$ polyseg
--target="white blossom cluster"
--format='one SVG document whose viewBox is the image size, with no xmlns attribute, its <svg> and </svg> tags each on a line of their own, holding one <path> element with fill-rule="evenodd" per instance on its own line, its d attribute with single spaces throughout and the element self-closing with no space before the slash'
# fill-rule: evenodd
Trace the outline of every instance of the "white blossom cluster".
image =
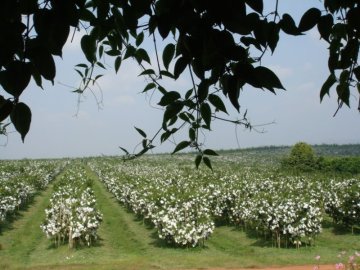
<svg viewBox="0 0 360 270">
<path fill-rule="evenodd" d="M 94 160 L 89 163 L 92 168 L 118 200 L 137 214 L 154 224 L 157 229 L 159 238 L 183 246 L 194 246 L 206 239 L 213 233 L 214 224 L 232 224 L 242 227 L 247 230 L 257 231 L 257 235 L 273 241 L 276 246 L 284 246 L 293 245 L 298 247 L 302 244 L 312 244 L 315 238 L 322 230 L 321 225 L 323 220 L 325 209 L 329 209 L 329 194 L 333 194 L 331 190 L 336 187 L 335 183 L 329 185 L 329 179 L 304 176 L 294 176 L 284 175 L 275 170 L 271 170 L 261 167 L 254 168 L 242 167 L 240 171 L 229 167 L 219 168 L 213 173 L 208 170 L 195 170 L 188 167 L 179 165 L 183 160 L 167 163 L 166 158 L 159 161 L 147 157 L 146 162 L 132 163 L 115 163 L 109 160 Z M 359 187 L 356 192 L 350 191 L 344 192 L 358 199 L 352 199 L 353 205 L 352 210 L 344 212 L 347 217 L 354 215 L 359 216 L 359 208 L 355 209 L 355 205 L 359 206 Z M 338 179 L 343 185 L 348 186 L 348 180 Z"/>
<path fill-rule="evenodd" d="M 233 198 L 232 205 L 228 212 L 230 220 L 236 224 L 259 231 L 263 235 L 268 235 L 274 239 L 277 246 L 280 246 L 281 242 L 292 243 L 298 246 L 303 241 L 312 240 L 317 234 L 321 232 L 321 225 L 323 218 L 323 213 L 321 205 L 321 198 L 318 194 L 316 185 L 308 179 L 304 179 L 293 177 L 287 177 L 279 175 L 268 178 L 263 178 L 243 179 L 239 182 L 234 184 L 232 188 L 240 191 L 237 197 Z"/>
<path fill-rule="evenodd" d="M 360 226 L 360 183 L 359 179 L 352 178 L 340 181 L 333 179 L 330 180 L 327 185 L 326 191 L 324 194 L 324 199 L 325 209 L 327 213 L 331 216 L 336 223 L 340 223 L 350 227 L 355 226 Z"/>
<path fill-rule="evenodd" d="M 62 177 L 51 198 L 49 207 L 45 210 L 46 216 L 45 222 L 41 225 L 41 229 L 45 232 L 48 238 L 52 238 L 57 246 L 65 242 L 68 242 L 70 249 L 79 243 L 84 243 L 89 246 L 98 238 L 97 234 L 97 230 L 102 219 L 102 215 L 96 208 L 96 201 L 95 196 L 90 186 L 91 184 L 88 178 L 77 169 L 69 169 Z"/>
<path fill-rule="evenodd" d="M 54 178 L 57 173 L 62 169 L 62 162 L 48 161 L 14 161 L 8 162 L 3 160 L 0 164 L 0 222 L 5 220 L 7 216 L 13 214 L 22 206 L 28 203 L 33 196 L 40 190 L 45 188 Z"/>
<path fill-rule="evenodd" d="M 109 190 L 113 193 L 118 200 L 137 214 L 153 224 L 156 228 L 158 233 L 158 237 L 169 243 L 181 246 L 195 246 L 202 243 L 212 234 L 215 227 L 211 206 L 205 195 L 200 192 L 195 192 L 197 183 L 188 179 L 183 179 L 186 177 L 183 172 L 177 170 L 169 172 L 158 167 L 154 168 L 148 167 L 148 173 L 144 178 L 143 168 L 139 167 L 133 168 L 129 171 L 130 175 L 125 176 L 122 171 L 112 170 L 104 164 L 98 167 L 93 164 L 92 168 L 96 171 Z M 154 176 L 149 179 L 150 173 Z"/>
</svg>

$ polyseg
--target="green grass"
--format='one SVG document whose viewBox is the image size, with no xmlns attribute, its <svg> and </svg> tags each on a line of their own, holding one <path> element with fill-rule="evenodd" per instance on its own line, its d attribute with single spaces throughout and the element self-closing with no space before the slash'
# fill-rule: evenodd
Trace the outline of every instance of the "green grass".
<svg viewBox="0 0 360 270">
<path fill-rule="evenodd" d="M 266 242 L 240 229 L 230 226 L 218 226 L 211 238 L 205 243 L 205 247 L 189 248 L 176 248 L 168 246 L 156 238 L 156 231 L 120 205 L 104 187 L 93 173 L 87 168 L 87 172 L 94 180 L 93 188 L 97 199 L 98 208 L 103 213 L 103 221 L 98 231 L 100 239 L 95 247 L 81 247 L 71 250 L 65 245 L 56 248 L 39 227 L 45 216 L 44 211 L 49 202 L 52 191 L 52 186 L 37 196 L 30 206 L 19 213 L 17 218 L 8 226 L 2 229 L 0 240 L 2 247 L 0 251 L 0 269 L 122 269 L 126 270 L 135 269 L 171 269 L 223 267 L 227 268 L 242 267 L 254 267 L 311 264 L 315 263 L 314 256 L 321 255 L 321 263 L 337 263 L 336 255 L 343 250 L 360 250 L 359 232 L 351 233 L 336 229 L 327 221 L 323 232 L 316 240 L 315 247 L 287 248 L 276 248 L 271 246 L 271 241 Z"/>
</svg>

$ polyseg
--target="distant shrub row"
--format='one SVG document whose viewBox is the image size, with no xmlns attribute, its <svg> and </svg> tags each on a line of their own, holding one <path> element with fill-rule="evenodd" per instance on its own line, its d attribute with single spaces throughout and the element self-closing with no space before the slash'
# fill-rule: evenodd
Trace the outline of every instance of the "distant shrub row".
<svg viewBox="0 0 360 270">
<path fill-rule="evenodd" d="M 332 172 L 350 174 L 360 174 L 360 157 L 356 156 L 350 157 L 317 157 L 314 152 L 312 146 L 304 142 L 300 142 L 295 144 L 291 151 L 289 156 L 283 159 L 281 163 L 282 168 L 290 170 L 299 171 L 304 171 L 308 172 L 315 171 Z"/>
</svg>

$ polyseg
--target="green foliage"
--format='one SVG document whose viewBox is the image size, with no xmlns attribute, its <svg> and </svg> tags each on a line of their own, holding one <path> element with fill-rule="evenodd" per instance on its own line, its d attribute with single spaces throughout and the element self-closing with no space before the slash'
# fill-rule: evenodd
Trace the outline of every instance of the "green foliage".
<svg viewBox="0 0 360 270">
<path fill-rule="evenodd" d="M 203 155 L 203 146 L 199 141 L 199 135 L 203 129 L 210 130 L 212 120 L 220 119 L 252 128 L 246 117 L 246 111 L 240 120 L 226 119 L 219 114 L 228 112 L 222 100 L 228 98 L 234 108 L 240 112 L 239 96 L 245 85 L 274 92 L 285 88 L 275 73 L 268 68 L 262 65 L 262 59 L 267 51 L 275 52 L 282 32 L 289 35 L 298 36 L 316 27 L 322 39 L 329 43 L 329 76 L 320 91 L 320 99 L 329 94 L 332 87 L 336 88 L 340 108 L 344 104 L 349 105 L 350 92 L 354 87 L 360 89 L 360 69 L 358 65 L 359 39 L 360 26 L 358 18 L 360 14 L 359 2 L 354 0 L 345 1 L 331 0 L 324 1 L 324 9 L 311 8 L 304 13 L 297 24 L 289 13 L 279 14 L 279 1 L 273 1 L 273 10 L 264 12 L 264 0 L 253 0 L 225 1 L 220 4 L 215 1 L 188 0 L 184 1 L 152 0 L 136 1 L 132 0 L 118 1 L 69 0 L 69 1 L 41 0 L 3 0 L 0 5 L 0 86 L 11 97 L 0 96 L 0 121 L 5 121 L 19 106 L 22 93 L 28 86 L 32 77 L 38 86 L 42 88 L 42 79 L 53 82 L 56 75 L 54 56 L 62 56 L 63 46 L 74 28 L 85 28 L 87 33 L 82 37 L 80 46 L 89 64 L 75 67 L 82 80 L 79 87 L 73 92 L 81 94 L 89 88 L 90 83 L 95 83 L 102 75 L 96 75 L 95 67 L 104 69 L 104 57 L 113 58 L 115 73 L 119 72 L 121 63 L 127 59 L 135 60 L 143 70 L 140 75 L 145 77 L 148 83 L 143 92 L 150 91 L 158 91 L 162 96 L 159 105 L 164 107 L 164 116 L 161 126 L 152 139 L 148 139 L 140 152 L 128 156 L 132 158 L 143 154 L 153 147 L 153 140 L 158 136 L 162 142 L 184 127 L 194 129 L 189 138 L 189 146 Z M 167 90 L 162 84 L 164 77 L 176 80 L 182 76 L 187 68 L 190 72 L 193 84 L 191 91 L 177 89 L 175 94 Z M 10 119 L 24 140 L 31 121 L 29 110 L 22 110 L 18 117 Z M 153 43 L 156 55 L 156 64 L 151 63 L 148 51 L 142 45 L 147 37 Z M 163 38 L 162 55 L 157 52 L 158 37 Z M 210 167 L 210 162 L 205 159 L 201 159 Z"/>
<path fill-rule="evenodd" d="M 319 166 L 321 170 L 329 172 L 329 171 L 338 173 L 351 174 L 360 174 L 360 157 L 327 157 L 319 159 Z"/>
<path fill-rule="evenodd" d="M 295 144 L 291 150 L 289 157 L 285 158 L 282 162 L 282 165 L 287 168 L 296 170 L 305 171 L 310 171 L 316 169 L 317 165 L 317 160 L 314 152 L 312 146 L 304 142 L 299 142 Z"/>
<path fill-rule="evenodd" d="M 88 167 L 84 177 L 90 176 L 93 180 L 93 187 L 99 209 L 103 214 L 104 221 L 99 228 L 100 243 L 90 248 L 78 248 L 70 252 L 66 245 L 55 249 L 40 229 L 50 197 L 53 192 L 52 186 L 38 194 L 36 198 L 26 209 L 22 210 L 9 228 L 1 227 L 0 242 L 2 246 L 0 265 L 1 269 L 47 268 L 68 269 L 134 269 L 134 265 L 143 269 L 154 269 L 154 265 L 166 269 L 171 269 L 175 265 L 186 269 L 207 268 L 262 268 L 271 266 L 310 265 L 314 262 L 314 254 L 321 254 L 321 264 L 336 264 L 340 259 L 333 255 L 345 249 L 348 255 L 360 249 L 359 231 L 355 226 L 354 234 L 335 225 L 328 217 L 325 221 L 323 230 L 315 240 L 315 245 L 311 247 L 302 246 L 301 250 L 271 247 L 272 240 L 270 235 L 266 239 L 256 231 L 243 230 L 233 226 L 224 225 L 217 227 L 213 235 L 206 241 L 205 248 L 186 249 L 164 246 L 153 237 L 156 231 L 119 204 L 112 195 L 105 190 L 105 186 L 99 182 L 96 176 Z M 181 176 L 182 180 L 189 176 L 186 170 L 190 171 L 196 180 L 189 183 L 195 184 L 204 182 L 204 187 L 210 187 L 209 180 L 222 171 L 235 181 L 234 173 L 247 175 L 250 185 L 253 178 L 249 172 L 257 172 L 261 165 L 264 178 L 273 180 L 267 177 L 273 173 L 273 160 L 282 155 L 288 147 L 263 147 L 223 153 L 223 158 L 211 160 L 217 162 L 214 175 L 203 169 L 195 172 L 191 169 L 192 155 L 180 155 L 173 157 L 166 155 L 149 156 L 130 164 L 119 164 L 118 158 L 105 157 L 92 159 L 96 162 L 127 168 L 131 175 L 137 174 L 146 168 L 170 181 L 177 182 L 179 169 L 184 169 L 186 177 Z M 317 153 L 320 148 L 326 148 L 328 154 L 345 153 L 347 148 L 353 151 L 360 147 L 354 146 L 313 146 Z M 314 187 L 321 187 L 320 183 L 329 182 L 327 176 L 312 177 L 307 174 L 299 177 L 311 180 L 304 183 L 314 182 Z M 308 192 L 313 189 L 301 189 L 300 194 L 312 199 Z M 285 180 L 286 186 L 295 187 L 302 181 L 295 180 L 294 185 Z M 33 161 L 21 161 L 25 171 Z M 2 172 L 19 172 L 20 170 L 2 168 Z M 126 175 L 113 170 L 115 177 L 122 178 Z M 216 186 L 213 190 L 216 195 L 227 195 L 217 191 Z M 103 166 L 99 167 L 107 173 L 111 172 Z M 163 174 L 168 173 L 177 177 L 167 177 Z M 208 180 L 199 175 L 208 174 Z M 10 165 L 15 161 L 2 161 Z M 250 171 L 246 167 L 253 163 Z M 140 186 L 148 182 L 141 180 Z M 74 163 L 73 159 L 63 161 Z M 343 183 L 343 177 L 336 179 Z M 149 180 L 149 175 L 144 175 L 145 179 Z M 282 196 L 285 192 L 275 193 Z M 161 185 L 157 190 L 164 190 Z M 319 190 L 310 194 L 316 195 Z M 139 198 L 132 195 L 131 199 Z M 338 190 L 335 186 L 334 191 Z"/>
<path fill-rule="evenodd" d="M 298 171 L 317 171 L 327 173 L 334 173 L 352 175 L 360 174 L 360 158 L 356 151 L 357 145 L 349 145 L 349 147 L 343 146 L 342 147 L 321 145 L 323 146 L 315 146 L 318 153 L 323 151 L 323 155 L 319 156 L 316 156 L 312 146 L 303 142 L 299 142 L 293 146 L 290 152 L 290 155 L 282 159 L 281 162 L 282 168 Z M 344 156 L 337 156 L 339 155 L 338 151 L 344 151 Z"/>
</svg>

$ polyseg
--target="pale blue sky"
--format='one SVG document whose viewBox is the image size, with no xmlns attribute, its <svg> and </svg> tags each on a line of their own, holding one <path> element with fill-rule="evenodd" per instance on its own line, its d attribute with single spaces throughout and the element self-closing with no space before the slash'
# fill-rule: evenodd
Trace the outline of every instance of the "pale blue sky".
<svg viewBox="0 0 360 270">
<path fill-rule="evenodd" d="M 155 108 L 159 96 L 153 96 L 140 94 L 146 83 L 143 78 L 136 76 L 142 71 L 134 61 L 124 62 L 117 76 L 110 68 L 104 77 L 99 80 L 101 91 L 94 91 L 97 96 L 103 95 L 103 108 L 99 109 L 92 94 L 88 93 L 81 104 L 78 116 L 73 117 L 77 110 L 77 96 L 65 85 L 76 86 L 79 82 L 79 78 L 73 70 L 73 66 L 84 61 L 77 42 L 67 45 L 64 51 L 63 60 L 58 60 L 57 75 L 54 86 L 48 83 L 44 84 L 44 91 L 32 84 L 23 94 L 22 100 L 31 107 L 33 117 L 30 131 L 23 144 L 18 133 L 10 133 L 7 139 L 2 137 L 0 143 L 4 145 L 0 149 L 0 159 L 64 157 L 74 157 L 123 154 L 117 146 L 122 146 L 132 151 L 142 137 L 132 127 L 137 126 L 151 135 L 160 127 L 162 119 L 162 111 Z M 267 54 L 262 64 L 272 68 L 281 80 L 287 91 L 278 91 L 276 95 L 246 86 L 240 97 L 241 113 L 248 109 L 248 117 L 253 124 L 276 123 L 264 127 L 265 133 L 250 132 L 242 127 L 236 127 L 227 123 L 217 122 L 213 124 L 213 132 L 207 133 L 203 141 L 208 148 L 218 149 L 240 148 L 270 145 L 291 145 L 299 141 L 305 141 L 312 144 L 333 143 L 341 144 L 352 143 L 360 143 L 360 116 L 357 110 L 358 93 L 351 97 L 351 108 L 343 107 L 335 118 L 332 117 L 337 107 L 335 90 L 331 90 L 331 98 L 325 97 L 321 105 L 319 99 L 319 89 L 328 75 L 326 42 L 320 41 L 315 29 L 305 36 L 299 37 L 283 36 L 274 55 Z M 314 4 L 320 5 L 318 0 L 296 1 L 280 1 L 280 13 L 287 9 L 299 22 L 299 15 Z M 185 90 L 191 87 L 188 76 L 174 83 L 167 83 L 170 90 Z M 170 142 L 156 148 L 157 153 L 170 151 L 175 147 Z M 241 118 L 234 109 L 229 109 L 232 118 Z M 174 138 L 178 142 L 185 138 L 182 134 Z M 79 40 L 81 35 L 77 35 L 74 40 Z M 264 1 L 268 4 L 274 1 Z"/>
</svg>

